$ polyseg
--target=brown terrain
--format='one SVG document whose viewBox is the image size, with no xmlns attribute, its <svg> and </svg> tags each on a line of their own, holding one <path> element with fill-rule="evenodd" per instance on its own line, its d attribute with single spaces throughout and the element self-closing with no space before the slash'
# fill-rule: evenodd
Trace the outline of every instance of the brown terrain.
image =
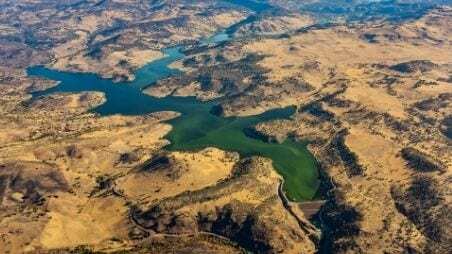
<svg viewBox="0 0 452 254">
<path fill-rule="evenodd" d="M 271 136 L 291 135 L 297 138 L 312 140 L 311 148 L 332 181 L 331 198 L 321 210 L 322 222 L 331 227 L 339 227 L 331 232 L 333 248 L 341 251 L 372 253 L 396 253 L 410 251 L 433 253 L 444 253 L 451 249 L 450 218 L 450 185 L 452 161 L 448 120 L 452 111 L 451 98 L 452 50 L 451 45 L 452 31 L 448 25 L 451 21 L 451 9 L 445 9 L 432 12 L 418 21 L 396 26 L 358 27 L 340 27 L 310 32 L 283 40 L 266 40 L 246 45 L 246 50 L 268 55 L 259 65 L 268 70 L 267 77 L 274 82 L 290 79 L 299 79 L 310 84 L 313 90 L 307 92 L 283 91 L 279 94 L 273 94 L 247 111 L 239 100 L 226 102 L 226 114 L 247 114 L 295 99 L 302 102 L 293 120 L 268 123 L 257 126 L 258 131 Z M 338 221 L 337 209 L 341 210 L 351 221 Z M 254 95 L 243 95 L 245 102 Z"/>
<path fill-rule="evenodd" d="M 297 203 L 288 201 L 282 190 L 282 177 L 275 172 L 269 159 L 258 157 L 242 158 L 237 153 L 208 148 L 195 152 L 169 152 L 162 149 L 168 142 L 164 136 L 173 128 L 165 122 L 178 116 L 178 112 L 158 112 L 141 116 L 100 116 L 88 111 L 106 100 L 99 92 L 58 93 L 32 100 L 30 93 L 58 85 L 50 81 L 26 76 L 25 67 L 42 64 L 63 70 L 95 73 L 118 80 L 131 80 L 135 70 L 146 63 L 162 56 L 161 49 L 176 44 L 196 45 L 198 40 L 245 18 L 249 13 L 245 9 L 228 5 L 218 7 L 214 1 L 198 1 L 195 5 L 186 1 L 87 1 L 7 0 L 0 3 L 0 236 L 0 253 L 89 253 L 94 252 L 147 253 L 244 253 L 248 250 L 259 253 L 448 253 L 452 248 L 451 218 L 452 116 L 452 9 L 445 7 L 432 10 L 419 19 L 398 23 L 383 22 L 298 29 L 313 24 L 312 17 L 292 13 L 246 24 L 234 33 L 244 38 L 190 54 L 175 65 L 186 73 L 162 81 L 144 92 L 154 96 L 196 96 L 201 100 L 220 99 L 219 113 L 226 116 L 259 114 L 269 109 L 295 105 L 298 111 L 288 120 L 277 120 L 256 125 L 254 130 L 273 142 L 291 138 L 310 141 L 309 148 L 319 162 L 322 179 L 320 201 Z"/>
<path fill-rule="evenodd" d="M 214 1 L 203 1 L 195 5 L 185 3 L 188 1 L 172 1 L 162 4 L 157 1 L 130 1 L 126 0 L 104 1 L 89 0 L 83 1 L 72 0 L 55 2 L 50 0 L 34 1 L 23 0 L 19 1 L 12 0 L 1 3 L 0 20 L 3 25 L 0 28 L 1 54 L 3 59 L 18 61 L 14 65 L 25 66 L 31 63 L 36 64 L 46 62 L 50 60 L 49 65 L 57 69 L 84 72 L 92 72 L 118 80 L 133 80 L 133 72 L 138 68 L 149 62 L 162 56 L 160 50 L 165 47 L 183 43 L 192 43 L 199 39 L 239 21 L 247 15 L 245 10 L 234 8 L 216 6 Z M 12 66 L 13 62 L 7 65 Z"/>
<path fill-rule="evenodd" d="M 153 95 L 197 95 L 200 99 L 223 98 L 221 113 L 228 115 L 253 115 L 275 107 L 297 105 L 299 110 L 292 120 L 277 121 L 257 125 L 256 130 L 274 140 L 283 140 L 288 136 L 312 141 L 311 148 L 334 186 L 330 199 L 320 211 L 325 224 L 342 228 L 332 233 L 331 248 L 355 252 L 378 252 L 383 250 L 389 253 L 411 251 L 443 253 L 450 248 L 450 232 L 446 225 L 450 222 L 450 169 L 452 165 L 450 143 L 450 121 L 452 90 L 451 84 L 452 66 L 452 31 L 448 25 L 451 21 L 452 10 L 446 8 L 433 11 L 419 20 L 397 25 L 340 26 L 297 33 L 282 39 L 265 38 L 257 41 L 230 43 L 221 53 L 214 50 L 209 55 L 222 54 L 225 58 L 233 56 L 226 64 L 219 63 L 203 67 L 180 78 L 181 82 L 164 81 L 146 91 Z M 333 217 L 342 208 L 345 215 L 352 214 L 349 222 L 343 222 Z M 194 82 L 200 75 L 209 75 L 208 85 Z M 235 87 L 225 87 L 225 79 L 231 79 Z M 202 54 L 192 59 L 206 59 Z"/>
</svg>

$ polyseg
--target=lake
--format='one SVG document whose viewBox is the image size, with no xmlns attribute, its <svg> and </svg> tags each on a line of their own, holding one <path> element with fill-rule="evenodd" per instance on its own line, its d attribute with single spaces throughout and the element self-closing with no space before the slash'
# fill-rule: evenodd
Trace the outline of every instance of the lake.
<svg viewBox="0 0 452 254">
<path fill-rule="evenodd" d="M 238 152 L 242 157 L 255 156 L 262 156 L 272 159 L 274 168 L 285 178 L 284 190 L 288 198 L 294 201 L 310 200 L 314 198 L 319 185 L 319 176 L 316 161 L 303 142 L 299 142 L 289 139 L 280 144 L 276 143 L 269 143 L 245 134 L 245 130 L 261 122 L 277 119 L 288 119 L 295 111 L 295 107 L 290 107 L 271 110 L 259 115 L 246 117 L 222 117 L 211 113 L 212 107 L 216 105 L 216 101 L 204 102 L 200 101 L 193 97 L 171 97 L 157 98 L 142 93 L 142 88 L 168 77 L 182 73 L 170 68 L 170 64 L 183 58 L 182 47 L 178 46 L 162 50 L 165 56 L 148 64 L 136 71 L 134 81 L 115 83 L 110 79 L 105 79 L 96 74 L 67 72 L 54 70 L 41 66 L 35 66 L 27 69 L 28 75 L 59 81 L 59 85 L 33 94 L 34 98 L 58 92 L 67 92 L 74 93 L 86 91 L 97 91 L 105 93 L 106 102 L 91 110 L 101 116 L 105 116 L 117 114 L 128 115 L 139 115 L 162 111 L 174 111 L 182 114 L 178 117 L 167 122 L 173 126 L 171 132 L 165 137 L 172 143 L 164 148 L 171 151 L 194 151 L 209 147 L 214 147 L 225 150 Z M 224 31 L 202 41 L 202 43 L 217 43 L 231 39 Z M 262 12 L 262 5 L 252 6 Z"/>
</svg>

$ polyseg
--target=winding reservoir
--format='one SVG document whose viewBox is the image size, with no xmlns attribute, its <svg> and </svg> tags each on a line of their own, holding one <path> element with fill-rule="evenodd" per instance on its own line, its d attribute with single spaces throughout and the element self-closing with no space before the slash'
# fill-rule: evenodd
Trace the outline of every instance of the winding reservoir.
<svg viewBox="0 0 452 254">
<path fill-rule="evenodd" d="M 201 102 L 192 97 L 175 97 L 155 98 L 142 93 L 142 88 L 165 78 L 181 73 L 177 70 L 171 69 L 169 65 L 185 56 L 181 51 L 183 47 L 174 47 L 163 50 L 164 57 L 148 64 L 137 71 L 135 80 L 131 82 L 114 83 L 111 79 L 104 79 L 95 74 L 66 72 L 53 70 L 42 66 L 36 66 L 28 69 L 28 75 L 59 81 L 59 85 L 44 91 L 33 94 L 34 98 L 57 92 L 69 92 L 74 93 L 86 91 L 99 91 L 105 94 L 107 102 L 92 110 L 102 116 L 117 114 L 130 115 L 138 115 L 161 111 L 174 111 L 182 113 L 180 117 L 168 121 L 173 127 L 172 131 L 165 137 L 172 143 L 165 149 L 170 150 L 194 151 L 209 147 L 216 147 L 220 149 L 237 152 L 243 157 L 258 155 L 272 159 L 274 167 L 285 178 L 284 189 L 289 199 L 296 201 L 310 200 L 314 198 L 319 185 L 317 165 L 315 159 L 307 149 L 305 143 L 296 142 L 289 139 L 280 144 L 274 143 L 269 143 L 245 135 L 244 130 L 261 122 L 277 119 L 289 118 L 295 111 L 295 107 L 271 110 L 259 115 L 246 117 L 221 117 L 210 113 L 216 102 Z M 204 43 L 216 43 L 230 39 L 224 32 L 204 40 Z"/>
</svg>

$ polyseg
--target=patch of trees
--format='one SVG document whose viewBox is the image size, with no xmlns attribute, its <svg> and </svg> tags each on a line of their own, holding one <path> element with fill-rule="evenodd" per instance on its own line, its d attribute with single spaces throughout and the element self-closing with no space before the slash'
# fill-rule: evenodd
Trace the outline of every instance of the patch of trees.
<svg viewBox="0 0 452 254">
<path fill-rule="evenodd" d="M 147 172 L 149 172 L 154 171 L 159 169 L 168 167 L 171 163 L 171 162 L 168 156 L 164 155 L 157 155 L 152 158 L 144 163 L 140 168 L 140 171 Z"/>
<path fill-rule="evenodd" d="M 315 116 L 325 121 L 333 121 L 334 119 L 334 114 L 328 111 L 323 109 L 322 105 L 318 102 L 313 102 L 315 103 L 311 103 L 301 108 L 300 107 L 300 112 L 305 112 Z"/>
<path fill-rule="evenodd" d="M 230 35 L 235 33 L 236 32 L 243 26 L 247 24 L 252 23 L 258 20 L 260 18 L 256 15 L 250 15 L 245 19 L 232 25 L 225 30 L 225 33 L 230 34 Z"/>
<path fill-rule="evenodd" d="M 132 151 L 133 152 L 129 152 L 123 153 L 121 154 L 119 160 L 120 163 L 129 164 L 136 162 L 140 160 L 140 157 L 136 152 Z"/>
<path fill-rule="evenodd" d="M 349 252 L 354 253 L 359 252 L 359 247 L 353 238 L 360 234 L 360 229 L 357 223 L 363 216 L 354 208 L 348 205 L 343 204 L 339 204 L 336 198 L 334 198 L 326 202 L 314 219 L 322 228 L 322 236 L 318 248 L 318 254 L 337 253 L 342 253 Z"/>
<path fill-rule="evenodd" d="M 417 171 L 423 172 L 442 171 L 444 170 L 444 166 L 439 162 L 436 161 L 428 155 L 414 148 L 410 147 L 406 147 L 401 150 L 401 156 L 407 161 L 407 165 L 411 168 Z"/>
<path fill-rule="evenodd" d="M 133 207 L 131 213 L 133 219 L 142 226 L 147 229 L 159 233 L 177 234 L 203 232 L 208 232 L 225 237 L 235 242 L 244 248 L 257 253 L 267 253 L 272 249 L 266 238 L 266 234 L 261 226 L 257 217 L 251 212 L 253 208 L 246 204 L 237 201 L 218 208 L 214 211 L 205 213 L 200 212 L 195 216 L 180 213 L 167 210 L 161 206 L 157 205 L 144 212 Z"/>
<path fill-rule="evenodd" d="M 372 33 L 364 33 L 362 37 L 365 40 L 370 43 L 376 43 L 378 42 L 377 37 L 377 35 Z"/>
<path fill-rule="evenodd" d="M 143 227 L 158 233 L 175 234 L 196 233 L 198 230 L 196 223 L 196 218 L 190 216 L 182 213 L 178 213 L 174 211 L 166 210 L 158 205 L 156 205 L 144 212 L 136 209 L 132 209 L 132 218 L 139 224 Z"/>
<path fill-rule="evenodd" d="M 258 226 L 258 217 L 243 210 L 252 209 L 249 207 L 242 208 L 240 204 L 226 204 L 223 208 L 218 210 L 216 215 L 213 217 L 207 215 L 199 214 L 199 222 L 200 227 L 209 232 L 224 236 L 239 244 L 239 245 L 248 250 L 258 253 L 267 253 L 272 249 L 266 238 L 266 233 Z"/>
<path fill-rule="evenodd" d="M 76 145 L 71 145 L 66 148 L 66 155 L 71 158 L 74 159 L 79 159 L 83 157 L 83 151 Z"/>
<path fill-rule="evenodd" d="M 452 237 L 448 232 L 451 220 L 450 216 L 451 208 L 444 203 L 444 198 L 440 193 L 438 182 L 433 178 L 429 176 L 421 176 L 415 177 L 408 188 L 404 190 L 399 187 L 393 187 L 391 191 L 392 196 L 395 201 L 396 207 L 400 213 L 404 215 L 415 224 L 418 229 L 427 237 L 428 241 L 425 247 L 425 253 L 448 253 L 452 248 Z"/>
<path fill-rule="evenodd" d="M 452 139 L 452 115 L 450 115 L 448 116 L 442 120 L 442 124 L 441 131 L 447 138 Z"/>
<path fill-rule="evenodd" d="M 400 121 L 395 118 L 391 115 L 387 113 L 382 113 L 383 120 L 386 125 L 387 126 L 394 130 L 401 132 L 406 132 L 410 130 L 409 127 L 410 127 L 409 123 L 402 121 Z"/>
<path fill-rule="evenodd" d="M 196 66 L 200 63 L 198 59 L 196 58 L 198 57 L 192 57 L 185 59 L 183 62 L 183 66 L 186 67 L 192 67 Z"/>
<path fill-rule="evenodd" d="M 120 35 L 118 33 L 122 30 L 128 27 L 129 25 L 125 20 L 117 19 L 109 26 L 98 30 L 97 30 L 92 34 L 90 36 L 88 40 L 87 45 L 91 48 L 95 47 L 96 48 L 101 48 L 106 45 L 113 43 L 118 39 Z M 96 39 L 100 36 L 104 37 L 102 38 L 107 38 L 106 40 L 96 41 Z"/>
<path fill-rule="evenodd" d="M 250 157 L 246 157 L 234 165 L 232 172 L 232 177 L 234 178 L 238 178 L 242 176 L 244 176 L 248 174 L 252 171 L 253 165 L 253 159 Z"/>
<path fill-rule="evenodd" d="M 266 80 L 264 76 L 265 70 L 255 64 L 264 57 L 252 54 L 237 61 L 217 64 L 212 66 L 201 66 L 196 71 L 162 81 L 158 84 L 164 86 L 168 83 L 169 85 L 173 84 L 177 84 L 180 86 L 186 86 L 194 82 L 199 82 L 203 91 L 212 91 L 232 96 L 233 95 L 244 91 L 250 87 L 258 85 Z M 198 61 L 198 59 L 189 59 L 188 62 Z"/>
<path fill-rule="evenodd" d="M 418 81 L 413 85 L 413 88 L 418 88 L 422 86 L 433 86 L 440 85 L 436 82 L 434 81 L 430 81 L 422 80 L 422 79 Z"/>
<path fill-rule="evenodd" d="M 354 207 L 341 203 L 339 198 L 335 192 L 335 188 L 333 180 L 330 178 L 324 170 L 320 169 L 320 182 L 321 182 L 317 195 L 328 200 L 326 202 L 321 208 L 312 218 L 312 222 L 320 228 L 322 232 L 322 236 L 318 245 L 318 254 L 341 253 L 360 253 L 361 251 L 354 238 L 361 233 L 358 223 L 361 220 L 362 216 Z M 343 141 L 346 131 L 343 131 L 336 136 L 337 140 L 332 143 L 341 143 L 343 147 Z M 336 156 L 337 145 L 331 149 L 332 155 L 325 155 L 325 157 L 331 157 L 331 160 Z M 334 164 L 335 161 L 328 161 L 325 164 Z M 325 165 L 320 165 L 321 167 L 325 167 Z"/>
<path fill-rule="evenodd" d="M 334 199 L 334 190 L 335 188 L 334 183 L 332 179 L 328 174 L 326 171 L 327 166 L 328 162 L 324 164 L 323 160 L 318 164 L 319 180 L 319 186 L 316 195 L 315 194 L 316 199 L 326 200 L 330 199 Z"/>
<path fill-rule="evenodd" d="M 185 67 L 189 67 L 196 68 L 200 65 L 204 65 L 203 66 L 211 64 L 221 63 L 225 63 L 226 61 L 226 59 L 221 55 L 217 55 L 214 57 L 208 54 L 204 54 L 204 55 L 195 56 L 188 58 L 183 61 L 183 64 Z"/>
<path fill-rule="evenodd" d="M 6 164 L 0 165 L 0 206 L 4 197 L 10 193 L 20 193 L 24 196 L 21 197 L 22 201 L 25 205 L 43 205 L 47 196 L 50 194 L 56 193 L 60 191 L 68 191 L 69 187 L 67 182 L 63 175 L 57 169 L 50 167 L 45 167 L 39 168 L 32 165 L 23 165 L 10 163 L 12 164 Z M 36 170 L 40 171 L 39 176 L 34 173 Z"/>
<path fill-rule="evenodd" d="M 24 30 L 23 35 L 22 33 L 23 38 L 21 38 L 24 42 L 25 44 L 31 48 L 38 50 L 46 50 L 50 49 L 56 45 L 60 43 L 66 42 L 76 38 L 76 35 L 72 34 L 66 35 L 65 37 L 61 38 L 49 37 L 47 31 L 43 31 L 43 29 L 39 28 L 35 28 L 29 27 Z M 49 31 L 49 33 L 53 33 L 51 32 Z"/>
<path fill-rule="evenodd" d="M 92 197 L 98 194 L 107 194 L 107 192 L 110 192 L 111 194 L 111 189 L 112 189 L 114 185 L 114 181 L 112 177 L 108 175 L 102 175 L 96 177 L 96 185 L 93 189 L 90 194 L 90 197 Z"/>
<path fill-rule="evenodd" d="M 360 176 L 364 175 L 364 169 L 360 164 L 359 166 L 357 155 L 348 148 L 345 144 L 345 137 L 349 132 L 345 129 L 336 134 L 336 136 L 332 139 L 331 144 L 339 157 L 343 161 L 346 171 L 347 175 L 350 177 L 356 176 Z"/>
<path fill-rule="evenodd" d="M 333 0 L 328 1 L 305 1 L 298 1 L 305 4 L 301 4 L 300 9 L 312 13 L 314 16 L 326 18 L 330 20 L 341 18 L 349 22 L 359 22 L 379 20 L 386 20 L 396 22 L 412 19 L 417 19 L 423 16 L 428 11 L 435 6 L 433 1 L 405 1 L 401 2 L 392 0 L 390 1 L 355 1 Z"/>
<path fill-rule="evenodd" d="M 389 67 L 389 69 L 403 73 L 425 72 L 426 72 L 430 71 L 437 67 L 437 64 L 427 60 L 412 60 L 414 61 L 410 61 L 397 64 Z"/>
<path fill-rule="evenodd" d="M 447 107 L 452 99 L 452 94 L 448 93 L 445 93 L 441 94 L 437 97 L 433 98 L 429 98 L 415 103 L 414 106 L 418 109 L 424 111 L 431 111 L 429 110 L 437 111 L 442 108 L 443 108 Z"/>
<path fill-rule="evenodd" d="M 352 107 L 350 106 L 354 103 L 352 101 L 348 100 L 346 100 L 335 97 L 336 98 L 333 98 L 328 101 L 328 105 L 335 107 L 343 108 Z"/>
<path fill-rule="evenodd" d="M 116 35 L 106 39 L 92 44 L 89 48 L 90 48 L 89 52 L 86 53 L 85 56 L 88 56 L 94 59 L 99 60 L 103 57 L 104 53 L 101 49 L 109 45 L 117 43 L 120 38 L 120 35 Z"/>
</svg>

